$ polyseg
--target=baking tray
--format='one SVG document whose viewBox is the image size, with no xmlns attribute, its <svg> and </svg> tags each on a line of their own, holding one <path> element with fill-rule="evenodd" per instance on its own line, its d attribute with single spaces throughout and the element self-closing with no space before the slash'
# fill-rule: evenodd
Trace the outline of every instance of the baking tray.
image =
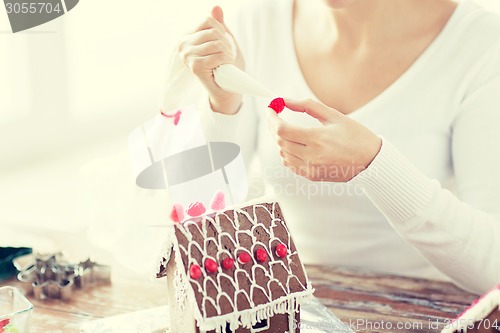
<svg viewBox="0 0 500 333">
<path fill-rule="evenodd" d="M 81 333 L 177 333 L 169 331 L 168 307 L 164 306 L 145 310 L 139 311 L 92 321 L 86 323 L 81 326 Z M 300 333 L 355 333 L 315 298 L 313 297 L 308 303 L 301 305 L 301 322 Z"/>
</svg>

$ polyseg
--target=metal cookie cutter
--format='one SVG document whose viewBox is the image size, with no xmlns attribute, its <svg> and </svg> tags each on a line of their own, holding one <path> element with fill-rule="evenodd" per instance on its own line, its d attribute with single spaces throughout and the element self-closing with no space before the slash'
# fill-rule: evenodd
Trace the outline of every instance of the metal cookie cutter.
<svg viewBox="0 0 500 333">
<path fill-rule="evenodd" d="M 54 254 L 42 255 L 40 254 L 23 256 L 15 260 L 14 264 L 19 271 L 18 280 L 23 282 L 24 286 L 28 292 L 32 292 L 36 299 L 55 298 L 66 300 L 70 299 L 74 289 L 85 289 L 94 284 L 109 284 L 111 281 L 111 270 L 110 266 L 102 265 L 96 263 L 88 259 L 77 264 L 72 264 L 66 261 L 60 252 Z"/>
</svg>

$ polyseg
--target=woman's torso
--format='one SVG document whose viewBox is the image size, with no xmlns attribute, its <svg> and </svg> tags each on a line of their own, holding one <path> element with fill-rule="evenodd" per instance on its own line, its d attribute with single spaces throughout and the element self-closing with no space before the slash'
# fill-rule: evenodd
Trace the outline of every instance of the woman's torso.
<svg viewBox="0 0 500 333">
<path fill-rule="evenodd" d="M 267 191 L 276 197 L 282 206 L 304 262 L 355 266 L 402 274 L 432 277 L 443 277 L 418 252 L 401 238 L 372 203 L 356 188 L 349 184 L 315 183 L 295 175 L 282 166 L 275 141 L 268 128 L 263 112 L 268 100 L 257 99 L 257 112 L 261 113 L 258 127 L 257 154 L 260 160 L 262 175 Z M 438 180 L 446 187 L 453 188 L 453 172 L 451 150 L 451 136 L 453 124 L 461 99 L 469 87 L 463 80 L 473 72 L 481 48 L 487 48 L 480 41 L 468 48 L 461 47 L 462 37 L 471 33 L 467 21 L 474 19 L 475 6 L 463 0 L 443 30 L 431 44 L 403 74 L 378 95 L 349 114 L 349 116 L 390 141 L 427 176 Z M 295 53 L 292 32 L 292 0 L 272 0 L 244 12 L 245 19 L 238 23 L 240 42 L 250 73 L 280 95 L 295 98 L 316 98 L 305 80 Z M 285 111 L 280 115 L 285 121 L 306 126 L 320 126 L 316 120 L 302 114 Z"/>
</svg>

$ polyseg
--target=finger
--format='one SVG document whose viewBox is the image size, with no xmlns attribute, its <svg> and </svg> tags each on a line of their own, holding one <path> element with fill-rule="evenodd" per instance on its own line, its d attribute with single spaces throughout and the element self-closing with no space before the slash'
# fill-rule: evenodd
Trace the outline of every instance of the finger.
<svg viewBox="0 0 500 333">
<path fill-rule="evenodd" d="M 189 56 L 186 61 L 186 63 L 191 69 L 195 73 L 210 73 L 211 76 L 214 69 L 223 64 L 230 63 L 231 61 L 231 56 L 225 53 L 219 53 L 215 54 L 206 56 Z"/>
<path fill-rule="evenodd" d="M 227 26 L 224 20 L 224 14 L 222 8 L 219 6 L 215 6 L 212 10 L 212 17 L 224 27 L 225 32 L 229 33 L 232 37 L 233 35 L 230 30 Z"/>
<path fill-rule="evenodd" d="M 283 165 L 289 169 L 294 173 L 305 178 L 308 178 L 309 174 L 307 165 L 303 164 L 292 164 L 286 161 L 283 161 Z"/>
<path fill-rule="evenodd" d="M 325 124 L 334 122 L 345 115 L 334 109 L 330 108 L 319 102 L 309 99 L 298 101 L 293 100 L 289 99 L 285 99 L 285 104 L 287 108 L 293 111 L 306 113 L 311 116 L 317 119 L 322 123 Z"/>
<path fill-rule="evenodd" d="M 219 23 L 224 24 L 224 14 L 222 9 L 220 6 L 217 6 L 213 7 L 211 14 L 213 18 L 219 22 Z"/>
<path fill-rule="evenodd" d="M 185 46 L 200 45 L 211 41 L 220 40 L 226 42 L 229 46 L 229 42 L 227 39 L 226 35 L 218 30 L 213 28 L 211 29 L 207 29 L 195 32 L 196 33 L 189 34 L 185 36 L 180 40 L 179 45 L 179 49 L 181 49 Z"/>
<path fill-rule="evenodd" d="M 219 40 L 210 41 L 200 45 L 191 46 L 184 49 L 179 53 L 181 58 L 185 59 L 190 56 L 194 56 L 201 57 L 213 55 L 221 53 L 225 53 L 231 56 L 231 51 L 230 46 Z"/>
<path fill-rule="evenodd" d="M 280 146 L 281 150 L 289 154 L 291 154 L 302 160 L 305 160 L 305 157 L 307 153 L 307 146 L 280 138 L 278 138 L 278 145 Z"/>
<path fill-rule="evenodd" d="M 216 29 L 220 31 L 221 33 L 225 33 L 226 31 L 224 26 L 218 21 L 212 17 L 208 17 L 193 31 L 195 32 L 210 29 Z"/>
<path fill-rule="evenodd" d="M 301 158 L 291 153 L 287 152 L 283 150 L 280 150 L 280 155 L 283 161 L 284 163 L 285 161 L 288 165 L 305 166 L 306 164 L 306 162 Z"/>
<path fill-rule="evenodd" d="M 293 172 L 299 174 L 298 171 L 301 170 L 300 174 L 303 175 L 306 173 L 307 169 L 307 164 L 305 161 L 298 157 L 292 154 L 282 151 L 280 151 L 280 155 L 282 160 L 283 165 L 295 171 Z"/>
<path fill-rule="evenodd" d="M 233 34 L 227 26 L 224 20 L 224 14 L 222 8 L 218 6 L 215 6 L 212 10 L 212 17 L 224 27 L 225 33 L 229 36 L 227 36 L 231 47 L 231 51 L 233 55 L 234 59 L 236 56 L 240 51 Z"/>
<path fill-rule="evenodd" d="M 281 138 L 294 142 L 305 145 L 309 142 L 309 130 L 305 128 L 301 128 L 293 125 L 288 124 L 271 109 L 267 110 L 269 129 L 270 127 L 271 132 L 277 135 Z"/>
</svg>

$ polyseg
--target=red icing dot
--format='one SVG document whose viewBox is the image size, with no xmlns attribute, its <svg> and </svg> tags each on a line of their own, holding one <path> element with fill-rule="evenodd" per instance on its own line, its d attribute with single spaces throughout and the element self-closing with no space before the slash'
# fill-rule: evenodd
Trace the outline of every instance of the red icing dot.
<svg viewBox="0 0 500 333">
<path fill-rule="evenodd" d="M 180 117 L 182 113 L 181 111 L 177 111 L 175 115 L 174 116 L 174 124 L 175 126 L 178 125 L 179 121 L 180 121 Z"/>
<path fill-rule="evenodd" d="M 283 98 L 279 97 L 280 98 L 274 98 L 276 99 L 272 100 L 268 107 L 274 110 L 277 114 L 281 113 L 284 109 L 285 107 L 285 103 Z"/>
<path fill-rule="evenodd" d="M 204 206 L 201 202 L 197 202 L 190 204 L 190 205 L 187 210 L 187 214 L 191 216 L 192 217 L 196 217 L 201 215 L 205 213 L 206 212 L 206 208 Z"/>
<path fill-rule="evenodd" d="M 222 261 L 222 266 L 226 269 L 231 269 L 234 265 L 234 260 L 231 258 L 229 257 L 227 258 Z"/>
<path fill-rule="evenodd" d="M 258 261 L 263 263 L 263 262 L 267 261 L 268 257 L 268 253 L 263 249 L 261 248 L 256 250 L 256 256 Z"/>
<path fill-rule="evenodd" d="M 218 268 L 218 264 L 212 259 L 206 259 L 205 262 L 205 268 L 208 272 L 213 273 L 215 273 L 216 272 Z"/>
<path fill-rule="evenodd" d="M 171 220 L 175 222 L 180 222 L 184 220 L 184 210 L 181 204 L 174 204 L 171 212 L 170 215 Z"/>
<path fill-rule="evenodd" d="M 246 252 L 241 252 L 238 256 L 238 261 L 239 263 L 244 264 L 248 263 L 251 259 L 250 255 Z"/>
<path fill-rule="evenodd" d="M 192 264 L 190 267 L 190 276 L 192 279 L 196 279 L 200 278 L 202 274 L 200 266 L 195 264 Z"/>
<path fill-rule="evenodd" d="M 174 126 L 178 125 L 179 121 L 180 121 L 180 117 L 182 113 L 183 112 L 179 110 L 174 114 L 167 114 L 162 111 L 164 110 L 160 110 L 161 115 L 167 118 L 173 118 L 173 122 Z"/>
<path fill-rule="evenodd" d="M 286 246 L 283 244 L 281 243 L 276 246 L 276 255 L 281 258 L 284 258 L 287 254 L 288 250 Z"/>
</svg>

